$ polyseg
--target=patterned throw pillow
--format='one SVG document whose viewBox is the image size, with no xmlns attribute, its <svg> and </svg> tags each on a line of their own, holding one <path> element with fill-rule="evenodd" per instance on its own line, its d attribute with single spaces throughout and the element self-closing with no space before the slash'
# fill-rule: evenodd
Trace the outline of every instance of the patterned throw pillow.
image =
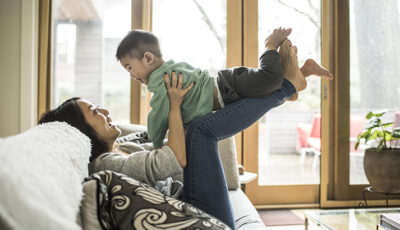
<svg viewBox="0 0 400 230">
<path fill-rule="evenodd" d="M 87 178 L 84 185 L 95 180 L 97 185 L 97 189 L 96 194 L 85 194 L 85 196 L 92 196 L 97 197 L 97 212 L 100 224 L 103 229 L 174 229 L 178 230 L 183 229 L 230 229 L 229 227 L 217 219 L 206 213 L 191 205 L 163 194 L 152 187 L 146 184 L 141 183 L 125 175 L 109 171 L 102 171 Z M 86 212 L 89 210 L 81 210 Z"/>
</svg>

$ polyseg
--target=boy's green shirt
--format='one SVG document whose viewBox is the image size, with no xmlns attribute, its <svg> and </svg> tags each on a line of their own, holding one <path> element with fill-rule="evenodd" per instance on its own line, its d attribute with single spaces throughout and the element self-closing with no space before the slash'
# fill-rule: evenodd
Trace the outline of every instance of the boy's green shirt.
<svg viewBox="0 0 400 230">
<path fill-rule="evenodd" d="M 171 83 L 171 73 L 173 69 L 177 74 L 182 71 L 183 77 L 183 88 L 188 87 L 192 82 L 196 82 L 193 87 L 185 96 L 181 106 L 181 111 L 185 131 L 194 118 L 211 113 L 213 111 L 214 95 L 214 79 L 207 70 L 203 70 L 195 68 L 184 62 L 176 63 L 172 60 L 169 61 L 164 63 L 150 75 L 148 85 L 148 90 L 153 94 L 150 103 L 151 110 L 148 116 L 147 124 L 148 128 L 148 136 L 156 148 L 158 148 L 162 146 L 168 127 L 169 101 L 163 78 L 164 72 L 167 72 Z"/>
</svg>

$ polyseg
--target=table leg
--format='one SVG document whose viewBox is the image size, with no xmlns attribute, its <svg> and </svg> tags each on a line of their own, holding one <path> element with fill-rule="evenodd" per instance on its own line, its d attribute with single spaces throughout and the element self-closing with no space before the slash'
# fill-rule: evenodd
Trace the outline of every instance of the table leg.
<svg viewBox="0 0 400 230">
<path fill-rule="evenodd" d="M 246 184 L 241 184 L 241 189 L 243 192 L 244 194 L 246 189 Z"/>
<path fill-rule="evenodd" d="M 365 204 L 365 208 L 367 208 L 368 207 L 365 193 L 366 191 L 366 189 L 364 189 L 362 193 Z"/>
<path fill-rule="evenodd" d="M 305 221 L 305 230 L 308 230 L 308 219 L 306 216 Z"/>
<path fill-rule="evenodd" d="M 388 193 L 384 194 L 386 195 L 386 208 L 390 207 L 389 206 L 388 204 L 389 194 Z"/>
</svg>

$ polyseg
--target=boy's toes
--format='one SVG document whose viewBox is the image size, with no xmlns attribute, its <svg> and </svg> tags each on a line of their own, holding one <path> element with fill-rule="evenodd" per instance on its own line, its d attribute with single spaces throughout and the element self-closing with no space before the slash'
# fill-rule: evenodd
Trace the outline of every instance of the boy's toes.
<svg viewBox="0 0 400 230">
<path fill-rule="evenodd" d="M 282 48 L 283 47 L 287 48 L 290 47 L 291 43 L 289 39 L 285 39 L 282 44 Z"/>
<path fill-rule="evenodd" d="M 292 30 L 293 29 L 289 28 L 284 30 L 284 34 L 286 37 L 290 35 L 292 31 Z"/>
<path fill-rule="evenodd" d="M 298 46 L 292 46 L 293 53 L 294 52 L 297 56 L 297 50 L 298 52 L 297 47 Z"/>
<path fill-rule="evenodd" d="M 284 52 L 288 52 L 290 50 L 291 42 L 289 39 L 285 39 L 282 44 L 281 46 L 281 50 L 282 48 Z"/>
<path fill-rule="evenodd" d="M 290 49 L 290 42 L 289 44 L 288 39 L 285 39 L 279 49 L 279 53 L 282 59 L 283 58 L 287 58 L 290 54 L 289 55 Z"/>
</svg>

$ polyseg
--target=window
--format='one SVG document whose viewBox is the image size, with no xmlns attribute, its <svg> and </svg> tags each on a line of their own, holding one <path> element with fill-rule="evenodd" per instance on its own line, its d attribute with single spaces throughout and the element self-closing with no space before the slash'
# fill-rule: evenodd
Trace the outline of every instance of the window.
<svg viewBox="0 0 400 230">
<path fill-rule="evenodd" d="M 368 184 L 363 167 L 364 149 L 370 146 L 363 145 L 357 150 L 354 149 L 354 140 L 360 132 L 365 122 L 365 116 L 369 111 L 380 110 L 388 110 L 382 119 L 387 122 L 395 122 L 396 127 L 400 125 L 400 117 L 396 116 L 396 111 L 400 116 L 400 80 L 399 76 L 400 68 L 400 48 L 396 42 L 400 36 L 400 18 L 399 1 L 388 1 L 380 2 L 370 1 L 350 0 L 350 7 L 350 106 L 350 184 Z"/>
<path fill-rule="evenodd" d="M 312 129 L 313 119 L 320 117 L 320 79 L 317 77 L 309 77 L 307 81 L 309 82 L 307 89 L 300 93 L 299 99 L 295 102 L 288 102 L 268 112 L 259 122 L 259 185 L 268 185 L 307 184 L 319 184 L 319 172 L 320 138 L 315 138 L 314 145 L 307 144 L 307 138 L 301 131 L 309 132 Z M 298 48 L 298 53 L 299 67 L 303 64 L 307 58 L 311 58 L 320 63 L 321 50 L 320 29 L 320 1 L 273 1 L 259 0 L 258 38 L 259 50 L 259 57 L 264 51 L 264 42 L 266 38 L 274 29 L 281 26 L 286 28 L 291 27 L 293 31 L 289 38 Z M 301 138 L 305 139 L 305 143 L 298 143 Z M 316 126 L 320 127 L 320 118 L 317 125 Z M 320 137 L 318 128 L 317 132 Z"/>
<path fill-rule="evenodd" d="M 116 60 L 115 55 L 118 44 L 130 29 L 131 14 L 130 10 L 131 0 L 76 1 L 55 0 L 53 4 L 53 51 L 54 55 L 53 62 L 53 81 L 52 108 L 56 107 L 67 99 L 75 95 L 107 108 L 115 121 L 122 122 L 129 122 L 130 104 L 130 80 L 129 75 Z"/>
<path fill-rule="evenodd" d="M 165 61 L 171 59 L 175 61 L 184 61 L 197 68 L 207 69 L 211 74 L 216 75 L 217 71 L 226 66 L 226 51 L 227 47 L 226 42 L 226 0 L 209 0 L 205 1 L 189 0 L 177 0 L 173 1 L 163 0 L 153 0 L 153 16 L 152 31 L 158 36 Z"/>
</svg>

